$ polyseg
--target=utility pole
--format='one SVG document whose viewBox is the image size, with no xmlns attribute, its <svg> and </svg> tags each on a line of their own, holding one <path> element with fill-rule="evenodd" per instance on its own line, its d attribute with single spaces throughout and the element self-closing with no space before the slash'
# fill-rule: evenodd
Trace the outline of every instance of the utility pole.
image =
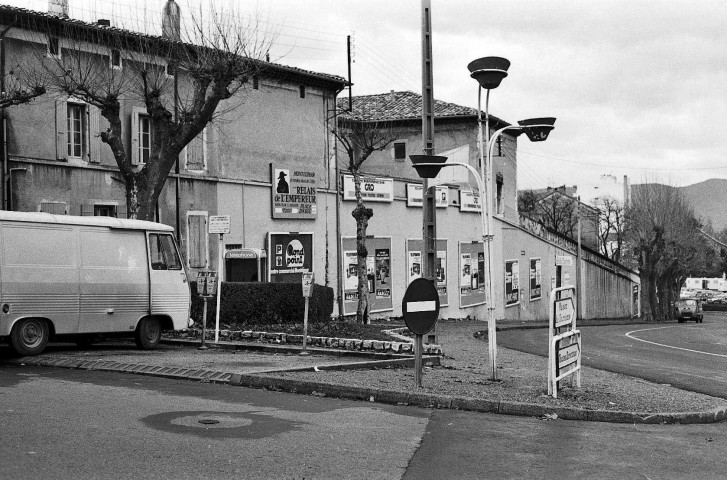
<svg viewBox="0 0 727 480">
<path fill-rule="evenodd" d="M 434 142 L 433 75 L 432 41 L 431 22 L 431 0 L 422 0 L 422 79 L 422 127 L 423 149 L 425 155 L 434 155 L 435 151 Z M 430 191 L 428 179 L 424 177 L 423 182 L 423 238 L 424 244 L 423 277 L 435 282 L 436 244 L 436 208 L 434 191 Z"/>
</svg>

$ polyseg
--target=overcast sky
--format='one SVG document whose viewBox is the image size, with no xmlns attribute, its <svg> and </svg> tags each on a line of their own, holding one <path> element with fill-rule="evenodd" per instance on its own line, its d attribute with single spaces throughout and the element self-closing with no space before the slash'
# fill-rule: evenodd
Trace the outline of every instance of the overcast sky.
<svg viewBox="0 0 727 480">
<path fill-rule="evenodd" d="M 555 0 L 432 0 L 435 99 L 477 107 L 477 85 L 465 68 L 470 61 L 481 56 L 503 56 L 512 62 L 507 79 L 491 94 L 490 113 L 510 122 L 537 116 L 556 116 L 556 127 L 547 142 L 530 144 L 523 136 L 519 140 L 518 164 L 519 189 L 575 184 L 585 196 L 605 173 L 621 179 L 627 174 L 633 183 L 655 180 L 681 186 L 713 178 L 727 178 L 727 3 L 723 0 L 661 0 L 657 1 Z M 268 0 L 260 2 L 237 0 L 242 14 L 259 16 L 269 30 L 276 32 L 278 45 L 272 56 L 280 63 L 346 77 L 346 36 L 354 37 L 353 95 L 405 90 L 421 93 L 420 0 Z M 155 18 L 166 0 L 69 0 L 71 17 L 87 20 L 104 17 L 118 24 L 125 18 Z M 3 3 L 46 11 L 47 0 L 0 0 Z M 177 0 L 184 10 L 189 0 Z"/>
</svg>

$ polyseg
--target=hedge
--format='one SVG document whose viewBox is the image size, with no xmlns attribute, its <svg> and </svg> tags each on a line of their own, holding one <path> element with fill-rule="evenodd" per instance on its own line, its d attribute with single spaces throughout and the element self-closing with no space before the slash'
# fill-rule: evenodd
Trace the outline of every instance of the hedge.
<svg viewBox="0 0 727 480">
<path fill-rule="evenodd" d="M 222 282 L 221 286 L 221 308 L 220 323 L 230 326 L 253 325 L 265 325 L 303 323 L 304 318 L 304 302 L 301 283 L 276 283 Z M 330 321 L 334 303 L 334 294 L 332 288 L 314 284 L 309 304 L 308 323 L 318 323 Z M 192 318 L 201 326 L 203 313 L 203 299 L 193 291 L 192 298 Z M 207 327 L 215 326 L 216 298 L 207 298 Z"/>
</svg>

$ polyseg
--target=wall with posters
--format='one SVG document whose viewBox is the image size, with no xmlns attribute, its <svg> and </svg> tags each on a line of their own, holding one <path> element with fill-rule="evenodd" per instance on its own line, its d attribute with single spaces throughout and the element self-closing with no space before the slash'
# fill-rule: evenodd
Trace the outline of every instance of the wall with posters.
<svg viewBox="0 0 727 480">
<path fill-rule="evenodd" d="M 299 283 L 302 279 L 302 273 L 313 271 L 314 246 L 313 233 L 285 232 L 269 232 L 267 244 L 268 259 L 268 278 L 270 282 L 277 283 L 288 282 Z"/>
<path fill-rule="evenodd" d="M 391 237 L 367 237 L 366 244 L 369 254 L 367 258 L 367 275 L 369 294 L 369 313 L 388 312 L 393 311 L 393 290 L 391 248 Z M 344 237 L 340 240 L 343 259 L 342 268 L 343 290 L 343 303 L 344 315 L 352 315 L 356 313 L 358 304 L 358 260 L 355 237 Z"/>
<path fill-rule="evenodd" d="M 482 242 L 479 241 L 475 242 L 460 242 L 458 255 L 459 289 L 460 308 L 484 304 L 486 301 L 485 266 L 483 246 Z"/>
<path fill-rule="evenodd" d="M 437 259 L 437 264 L 435 265 L 436 287 L 439 294 L 440 304 L 440 308 L 445 307 L 449 305 L 449 290 L 448 288 L 449 276 L 447 269 L 448 261 L 448 244 L 447 239 L 436 239 Z M 421 271 L 424 243 L 422 239 L 406 239 L 406 286 L 414 280 L 421 277 L 422 271 Z"/>
</svg>

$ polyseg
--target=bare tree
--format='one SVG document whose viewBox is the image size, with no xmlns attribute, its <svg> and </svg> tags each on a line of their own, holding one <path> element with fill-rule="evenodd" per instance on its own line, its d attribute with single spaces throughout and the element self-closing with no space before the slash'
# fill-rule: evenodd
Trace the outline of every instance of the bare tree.
<svg viewBox="0 0 727 480">
<path fill-rule="evenodd" d="M 126 186 L 127 211 L 130 218 L 153 220 L 157 201 L 169 174 L 183 150 L 225 108 L 233 108 L 239 105 L 231 101 L 263 67 L 262 59 L 271 45 L 271 39 L 261 34 L 255 21 L 250 25 L 243 24 L 240 16 L 217 10 L 210 1 L 210 11 L 190 11 L 191 19 L 177 31 L 168 29 L 166 38 L 143 35 L 126 30 L 101 28 L 74 22 L 63 22 L 57 35 L 63 40 L 60 55 L 46 55 L 45 46 L 39 50 L 38 55 L 55 89 L 68 96 L 79 99 L 97 108 L 107 123 L 100 133 L 101 141 L 110 147 Z M 131 147 L 127 148 L 122 126 L 128 113 L 127 100 L 144 107 L 142 120 L 146 129 L 144 138 L 133 138 Z M 140 147 L 136 142 L 148 142 Z"/>
<path fill-rule="evenodd" d="M 6 73 L 2 79 L 2 91 L 0 91 L 0 108 L 5 108 L 25 104 L 46 93 L 48 80 L 40 71 L 26 70 L 23 65 L 19 64 Z"/>
<path fill-rule="evenodd" d="M 625 220 L 624 215 L 624 204 L 613 197 L 607 196 L 597 198 L 592 201 L 592 205 L 598 212 L 598 227 L 599 245 L 600 253 L 614 261 L 620 262 L 622 255 L 624 239 L 623 234 L 624 224 Z"/>
<path fill-rule="evenodd" d="M 540 222 L 548 228 L 559 234 L 571 237 L 575 237 L 577 226 L 577 208 L 578 200 L 569 196 L 560 193 L 556 190 L 545 195 L 539 195 L 535 192 L 527 190 L 518 193 L 518 208 L 520 213 Z"/>
<path fill-rule="evenodd" d="M 356 319 L 357 323 L 368 323 L 368 297 L 369 293 L 367 273 L 367 261 L 368 251 L 366 245 L 366 233 L 369 221 L 373 215 L 373 210 L 365 206 L 361 194 L 362 175 L 361 170 L 362 165 L 374 152 L 386 149 L 396 138 L 388 122 L 368 121 L 363 120 L 363 116 L 359 114 L 348 113 L 338 118 L 338 127 L 333 133 L 345 151 L 348 159 L 346 167 L 353 177 L 355 190 L 356 206 L 352 212 L 356 225 L 358 293 L 358 302 Z"/>
</svg>

